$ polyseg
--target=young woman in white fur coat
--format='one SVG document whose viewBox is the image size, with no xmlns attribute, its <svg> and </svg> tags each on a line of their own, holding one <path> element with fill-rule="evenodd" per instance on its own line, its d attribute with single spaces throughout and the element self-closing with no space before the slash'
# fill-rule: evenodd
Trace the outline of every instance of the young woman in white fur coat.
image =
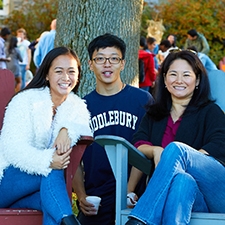
<svg viewBox="0 0 225 225">
<path fill-rule="evenodd" d="M 81 135 L 92 135 L 89 126 L 89 114 L 84 101 L 75 94 L 78 88 L 81 72 L 80 62 L 75 52 L 65 47 L 59 47 L 50 51 L 45 58 L 36 75 L 26 88 L 14 96 L 8 105 L 5 114 L 3 126 L 1 131 L 0 140 L 0 208 L 9 207 L 16 208 L 31 208 L 43 211 L 43 225 L 78 225 L 80 224 L 73 215 L 69 198 L 66 189 L 63 170 L 68 166 L 70 158 L 71 148 L 78 140 Z"/>
</svg>

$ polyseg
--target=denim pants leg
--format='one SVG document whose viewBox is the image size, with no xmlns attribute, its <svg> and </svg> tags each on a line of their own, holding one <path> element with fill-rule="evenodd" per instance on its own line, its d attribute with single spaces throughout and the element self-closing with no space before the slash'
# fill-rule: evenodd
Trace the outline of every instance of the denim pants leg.
<svg viewBox="0 0 225 225">
<path fill-rule="evenodd" d="M 26 85 L 26 65 L 20 64 L 21 79 L 22 83 L 21 81 L 21 89 L 24 89 Z"/>
<path fill-rule="evenodd" d="M 28 208 L 37 210 L 42 211 L 41 200 L 40 196 L 40 192 L 38 192 L 40 191 L 36 192 L 25 197 L 24 197 L 21 199 L 17 201 L 10 206 L 10 208 Z"/>
<path fill-rule="evenodd" d="M 40 189 L 41 176 L 28 175 L 27 173 L 19 171 L 21 170 L 16 168 L 15 168 L 11 166 L 4 170 L 4 175 L 0 183 L 0 208 L 4 208 L 9 207 L 16 202 L 21 199 L 39 191 Z"/>
<path fill-rule="evenodd" d="M 164 150 L 161 156 L 161 159 L 144 193 L 129 216 L 137 218 L 149 225 L 157 225 L 162 224 L 166 221 L 170 221 L 170 224 L 189 224 L 190 220 L 191 211 L 221 212 L 225 213 L 225 194 L 224 190 L 225 182 L 225 167 L 215 159 L 199 152 L 187 145 L 177 142 L 172 142 Z M 185 198 L 181 198 L 180 201 L 176 201 L 176 196 L 182 196 L 185 192 Z M 177 180 L 182 179 L 186 184 L 181 186 Z M 167 212 L 178 214 L 178 219 L 175 215 L 167 214 Z M 171 206 L 175 210 L 169 210 Z M 185 176 L 182 174 L 188 174 Z"/>
<path fill-rule="evenodd" d="M 201 212 L 208 212 L 208 209 L 203 196 L 199 189 L 197 184 L 193 177 L 187 173 L 181 172 L 183 173 L 178 173 L 174 178 L 171 184 L 165 204 L 161 220 L 161 224 L 166 225 L 171 225 L 171 221 L 175 221 L 174 224 L 188 224 L 190 220 L 191 214 L 193 210 L 194 207 L 196 211 Z M 185 204 L 179 204 L 183 202 L 185 202 Z M 179 206 L 178 209 L 174 207 Z M 181 213 L 183 212 L 190 212 L 188 213 Z"/>
<path fill-rule="evenodd" d="M 3 208 L 12 206 L 13 207 L 31 208 L 40 210 L 40 207 L 43 214 L 43 225 L 56 225 L 60 224 L 63 217 L 67 215 L 72 215 L 72 209 L 70 201 L 67 193 L 63 170 L 52 170 L 50 174 L 46 177 L 27 174 L 14 167 L 11 166 L 4 171 L 4 176 L 0 184 L 0 207 Z"/>
<path fill-rule="evenodd" d="M 44 225 L 50 225 L 49 221 L 52 217 L 58 223 L 56 224 L 60 224 L 62 218 L 66 216 L 71 215 L 73 214 L 72 209 L 71 203 L 67 192 L 66 187 L 64 176 L 64 170 L 52 170 L 48 177 L 42 177 L 41 185 L 40 190 L 42 205 L 42 210 L 45 217 L 44 220 Z"/>
</svg>

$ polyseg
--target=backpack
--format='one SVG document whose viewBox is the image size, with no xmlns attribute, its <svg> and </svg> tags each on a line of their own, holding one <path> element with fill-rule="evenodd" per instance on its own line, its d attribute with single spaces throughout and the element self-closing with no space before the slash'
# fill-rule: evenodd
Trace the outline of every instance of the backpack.
<svg viewBox="0 0 225 225">
<path fill-rule="evenodd" d="M 145 78 L 144 65 L 144 63 L 142 59 L 139 59 L 139 83 L 140 83 L 144 82 Z"/>
</svg>

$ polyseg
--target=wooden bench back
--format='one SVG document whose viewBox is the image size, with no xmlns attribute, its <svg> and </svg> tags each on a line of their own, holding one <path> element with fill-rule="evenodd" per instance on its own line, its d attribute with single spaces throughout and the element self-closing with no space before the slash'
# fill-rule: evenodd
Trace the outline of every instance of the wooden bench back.
<svg viewBox="0 0 225 225">
<path fill-rule="evenodd" d="M 2 124 L 4 116 L 5 108 L 12 97 L 15 93 L 15 79 L 13 74 L 10 70 L 4 69 L 0 69 L 0 131 L 2 127 Z"/>
</svg>

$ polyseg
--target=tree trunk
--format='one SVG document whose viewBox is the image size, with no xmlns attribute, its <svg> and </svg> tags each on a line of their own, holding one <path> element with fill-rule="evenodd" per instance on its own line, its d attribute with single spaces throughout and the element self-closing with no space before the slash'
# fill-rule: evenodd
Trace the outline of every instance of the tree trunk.
<svg viewBox="0 0 225 225">
<path fill-rule="evenodd" d="M 93 73 L 89 70 L 88 63 L 88 56 L 87 47 L 90 41 L 97 36 L 106 33 L 111 33 L 117 35 L 123 39 L 127 45 L 126 58 L 126 65 L 124 70 L 121 75 L 123 82 L 138 86 L 138 53 L 140 34 L 141 15 L 143 4 L 143 0 L 64 0 L 59 0 L 59 9 L 57 19 L 57 28 L 55 44 L 57 46 L 66 46 L 75 50 L 80 58 L 82 65 L 82 76 L 81 83 L 78 94 L 82 97 L 91 91 L 95 88 L 95 78 Z"/>
</svg>

